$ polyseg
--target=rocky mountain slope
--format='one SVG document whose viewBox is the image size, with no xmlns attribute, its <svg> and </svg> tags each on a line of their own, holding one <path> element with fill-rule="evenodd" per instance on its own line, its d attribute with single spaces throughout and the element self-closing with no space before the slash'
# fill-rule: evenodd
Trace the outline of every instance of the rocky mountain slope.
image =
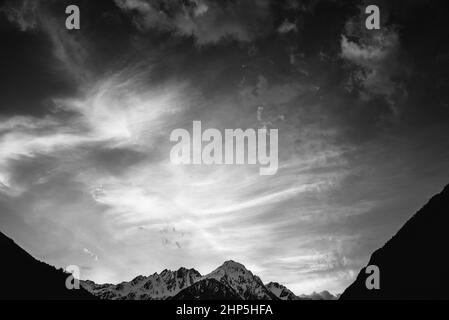
<svg viewBox="0 0 449 320">
<path fill-rule="evenodd" d="M 242 300 L 240 296 L 233 290 L 224 284 L 219 281 L 215 279 L 204 279 L 199 281 L 193 285 L 183 290 L 173 297 L 172 300 Z"/>
<path fill-rule="evenodd" d="M 243 265 L 233 261 L 228 261 L 207 275 L 203 276 L 197 271 L 193 269 L 182 268 L 176 271 L 165 270 L 160 274 L 156 273 L 147 277 L 140 276 L 129 282 L 123 282 L 117 285 L 107 284 L 100 285 L 90 281 L 82 281 L 83 287 L 96 296 L 102 299 L 123 300 L 155 300 L 178 299 L 197 300 L 212 299 L 249 300 L 276 300 L 281 299 L 265 285 L 264 285 L 260 278 L 244 267 Z"/>
<path fill-rule="evenodd" d="M 268 289 L 264 285 L 260 278 L 252 274 L 252 272 L 246 269 L 243 265 L 233 261 L 228 261 L 204 277 L 207 279 L 215 279 L 233 290 L 243 300 L 277 300 L 277 297 Z"/>
<path fill-rule="evenodd" d="M 84 288 L 96 296 L 102 299 L 119 300 L 164 300 L 174 296 L 184 289 L 194 284 L 202 278 L 199 272 L 193 269 L 180 268 L 176 271 L 164 270 L 161 274 L 156 273 L 147 277 L 143 276 L 139 276 L 129 282 L 123 282 L 116 285 L 108 284 L 98 285 L 91 281 L 83 281 L 82 284 Z"/>
</svg>

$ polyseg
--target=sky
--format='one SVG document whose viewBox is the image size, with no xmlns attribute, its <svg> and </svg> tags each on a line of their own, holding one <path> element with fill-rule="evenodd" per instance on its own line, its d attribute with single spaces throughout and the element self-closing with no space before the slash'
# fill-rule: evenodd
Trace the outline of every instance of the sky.
<svg viewBox="0 0 449 320">
<path fill-rule="evenodd" d="M 0 229 L 35 257 L 58 267 L 80 265 L 82 278 L 101 283 L 117 283 L 168 269 L 194 268 L 205 275 L 230 258 L 243 264 L 265 282 L 278 281 L 299 295 L 324 290 L 340 294 L 368 261 L 370 254 L 389 240 L 414 213 L 449 182 L 449 55 L 446 1 L 280 0 L 217 1 L 213 0 L 70 0 L 16 0 L 1 2 L 0 17 Z M 204 128 L 231 129 L 279 129 L 279 169 L 275 175 L 261 176 L 256 165 L 175 165 L 170 162 L 170 133 L 179 127 L 192 131 L 192 121 L 201 121 Z M 364 8 L 369 4 L 377 4 L 381 11 L 381 30 L 366 30 Z M 65 7 L 72 4 L 80 6 L 81 30 L 65 29 Z"/>
</svg>

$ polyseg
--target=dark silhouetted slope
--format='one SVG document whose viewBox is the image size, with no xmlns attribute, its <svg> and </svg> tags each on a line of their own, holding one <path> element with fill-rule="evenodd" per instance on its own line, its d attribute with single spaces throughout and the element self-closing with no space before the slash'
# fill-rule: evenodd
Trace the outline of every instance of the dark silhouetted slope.
<svg viewBox="0 0 449 320">
<path fill-rule="evenodd" d="M 1 255 L 0 272 L 1 276 L 0 285 L 0 300 L 22 299 L 51 300 L 88 300 L 97 299 L 84 289 L 76 290 L 68 290 L 65 285 L 66 280 L 69 275 L 46 264 L 35 259 L 2 233 L 0 233 L 0 241 Z"/>
<path fill-rule="evenodd" d="M 380 290 L 368 290 L 365 285 L 366 277 L 365 268 L 360 272 L 355 282 L 342 294 L 341 299 L 347 300 L 354 299 L 449 299 L 449 279 L 448 272 L 449 268 L 448 245 L 449 215 L 449 185 L 441 193 L 435 196 L 404 225 L 397 234 L 380 249 L 373 253 L 368 265 L 377 265 L 380 270 Z"/>
</svg>

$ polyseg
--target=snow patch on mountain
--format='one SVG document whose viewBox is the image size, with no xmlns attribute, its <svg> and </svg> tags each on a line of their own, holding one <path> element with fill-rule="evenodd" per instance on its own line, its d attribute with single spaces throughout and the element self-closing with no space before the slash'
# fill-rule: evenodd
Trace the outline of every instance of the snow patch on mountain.
<svg viewBox="0 0 449 320">
<path fill-rule="evenodd" d="M 243 300 L 270 300 L 277 299 L 265 286 L 258 276 L 254 275 L 241 264 L 231 260 L 226 262 L 221 266 L 204 277 L 210 279 L 215 279 L 228 286 L 234 290 Z"/>
<path fill-rule="evenodd" d="M 338 298 L 327 291 L 310 295 L 297 296 L 287 288 L 279 283 L 273 282 L 264 285 L 260 278 L 247 269 L 244 265 L 231 260 L 204 276 L 194 269 L 181 268 L 177 271 L 165 270 L 161 274 L 156 273 L 149 276 L 139 276 L 128 282 L 123 282 L 119 284 L 96 284 L 91 281 L 82 281 L 82 286 L 92 294 L 102 299 L 115 300 L 156 300 L 179 299 L 198 299 L 202 300 L 211 299 L 250 300 L 330 300 Z"/>
<path fill-rule="evenodd" d="M 161 274 L 156 273 L 147 277 L 143 276 L 139 276 L 129 282 L 123 282 L 116 285 L 108 284 L 98 285 L 91 281 L 82 281 L 83 287 L 95 295 L 103 299 L 120 300 L 164 300 L 174 296 L 184 289 L 192 285 L 201 279 L 201 274 L 197 271 L 193 269 L 180 268 L 178 271 L 164 270 Z"/>
</svg>

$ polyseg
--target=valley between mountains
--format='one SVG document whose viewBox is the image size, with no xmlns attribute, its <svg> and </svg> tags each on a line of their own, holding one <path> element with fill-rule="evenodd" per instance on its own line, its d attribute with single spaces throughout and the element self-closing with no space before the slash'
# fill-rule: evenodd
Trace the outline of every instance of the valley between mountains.
<svg viewBox="0 0 449 320">
<path fill-rule="evenodd" d="M 286 287 L 278 283 L 272 282 L 264 284 L 260 278 L 247 269 L 241 264 L 231 260 L 226 262 L 210 273 L 204 276 L 194 269 L 181 268 L 176 271 L 165 270 L 146 277 L 141 275 L 131 281 L 118 284 L 96 284 L 91 281 L 82 281 L 82 287 L 98 298 L 112 300 L 219 300 L 334 300 L 339 298 L 326 291 L 305 295 L 297 296 Z"/>
<path fill-rule="evenodd" d="M 97 284 L 91 281 L 81 281 L 80 290 L 67 290 L 66 281 L 69 274 L 34 258 L 8 237 L 0 232 L 0 245 L 5 263 L 0 263 L 0 273 L 5 275 L 0 290 L 0 300 L 28 299 L 47 300 L 179 300 L 356 300 L 448 300 L 449 277 L 445 276 L 449 267 L 449 260 L 446 254 L 447 248 L 447 227 L 449 223 L 449 184 L 443 191 L 433 197 L 415 214 L 407 222 L 386 244 L 373 253 L 368 264 L 377 266 L 381 271 L 381 287 L 377 290 L 369 290 L 366 285 L 367 274 L 366 267 L 361 270 L 353 283 L 340 295 L 335 296 L 326 291 L 298 296 L 281 284 L 273 282 L 266 284 L 243 265 L 231 260 L 204 276 L 194 269 L 181 268 L 176 271 L 167 270 L 147 276 L 139 276 L 131 281 L 118 284 Z"/>
</svg>

